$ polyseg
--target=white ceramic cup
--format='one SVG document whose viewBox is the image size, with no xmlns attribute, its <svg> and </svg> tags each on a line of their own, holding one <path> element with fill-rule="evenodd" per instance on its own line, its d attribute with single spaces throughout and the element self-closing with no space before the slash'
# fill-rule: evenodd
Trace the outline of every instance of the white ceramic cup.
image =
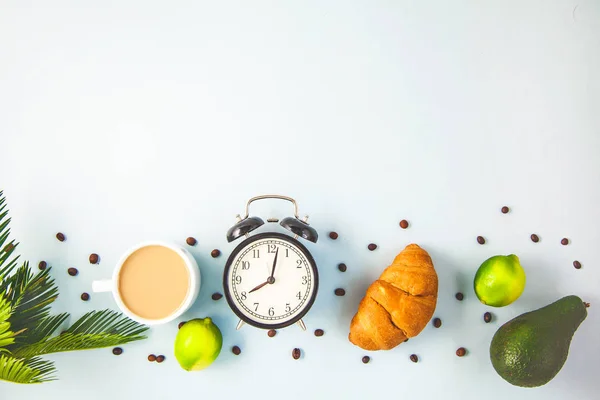
<svg viewBox="0 0 600 400">
<path fill-rule="evenodd" d="M 115 268 L 112 279 L 95 281 L 91 284 L 93 292 L 112 292 L 114 298 L 121 311 L 131 319 L 145 325 L 158 325 L 167 323 L 179 317 L 192 306 L 198 296 L 201 284 L 201 276 L 197 263 L 192 255 L 183 247 L 163 242 L 144 242 L 132 248 L 122 256 Z M 189 286 L 187 295 L 182 305 L 170 315 L 161 319 L 152 320 L 143 318 L 133 313 L 124 303 L 118 289 L 119 285 L 119 278 L 121 269 L 128 257 L 138 250 L 148 246 L 160 246 L 168 248 L 176 252 L 182 259 L 185 263 L 189 274 Z"/>
</svg>

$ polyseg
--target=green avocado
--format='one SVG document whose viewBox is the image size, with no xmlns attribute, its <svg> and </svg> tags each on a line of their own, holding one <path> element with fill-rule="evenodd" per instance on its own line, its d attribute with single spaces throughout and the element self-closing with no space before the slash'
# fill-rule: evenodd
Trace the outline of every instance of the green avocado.
<svg viewBox="0 0 600 400">
<path fill-rule="evenodd" d="M 502 378 L 513 385 L 523 387 L 537 387 L 546 384 L 556 376 L 564 364 L 567 358 L 571 341 L 574 334 L 587 315 L 586 305 L 579 297 L 572 295 L 564 297 L 553 303 L 537 310 L 525 313 L 506 323 L 498 329 L 493 338 L 490 347 L 490 356 L 493 367 Z"/>
</svg>

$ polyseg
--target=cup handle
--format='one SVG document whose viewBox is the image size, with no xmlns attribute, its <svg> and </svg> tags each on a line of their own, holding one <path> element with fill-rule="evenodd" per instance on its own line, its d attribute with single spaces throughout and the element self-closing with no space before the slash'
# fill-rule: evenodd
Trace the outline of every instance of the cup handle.
<svg viewBox="0 0 600 400">
<path fill-rule="evenodd" d="M 111 292 L 113 289 L 113 281 L 111 280 L 100 280 L 96 281 L 92 281 L 92 290 L 97 293 L 100 292 Z"/>
</svg>

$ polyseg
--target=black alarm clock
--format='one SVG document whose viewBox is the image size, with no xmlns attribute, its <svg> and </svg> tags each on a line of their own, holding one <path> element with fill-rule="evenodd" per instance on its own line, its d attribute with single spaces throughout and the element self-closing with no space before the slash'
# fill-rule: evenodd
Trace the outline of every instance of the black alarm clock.
<svg viewBox="0 0 600 400">
<path fill-rule="evenodd" d="M 265 329 L 279 329 L 297 323 L 303 330 L 307 330 L 302 318 L 311 308 L 317 296 L 319 280 L 316 262 L 308 250 L 298 239 L 300 238 L 316 243 L 318 239 L 318 232 L 307 223 L 308 216 L 301 220 L 298 215 L 298 207 L 296 201 L 289 197 L 277 195 L 263 195 L 252 198 L 247 202 L 245 216 L 237 215 L 238 222 L 227 231 L 227 239 L 229 243 L 242 237 L 246 238 L 232 251 L 226 263 L 223 275 L 223 284 L 225 296 L 231 309 L 240 319 L 236 329 L 240 329 L 246 323 L 255 327 Z M 278 223 L 293 235 L 277 232 L 264 232 L 253 236 L 249 233 L 266 224 L 261 218 L 249 215 L 249 207 L 252 202 L 262 199 L 279 199 L 291 202 L 294 207 L 294 216 L 281 219 L 269 218 L 268 223 Z"/>
</svg>

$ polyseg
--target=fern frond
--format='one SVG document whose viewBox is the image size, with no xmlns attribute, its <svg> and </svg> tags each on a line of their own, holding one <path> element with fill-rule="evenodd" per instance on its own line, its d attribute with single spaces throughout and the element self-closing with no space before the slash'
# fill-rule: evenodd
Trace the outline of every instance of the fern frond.
<svg viewBox="0 0 600 400">
<path fill-rule="evenodd" d="M 38 358 L 27 359 L 27 360 L 18 358 L 3 354 L 4 355 L 0 355 L 0 379 L 16 383 L 25 384 L 41 383 L 51 381 L 56 379 L 51 375 L 56 371 L 52 362 L 42 360 Z"/>
<path fill-rule="evenodd" d="M 9 302 L 0 294 L 0 353 L 7 352 L 9 351 L 5 348 L 13 343 L 15 334 L 10 330 L 11 326 L 8 320 L 12 312 L 12 308 Z"/>
<path fill-rule="evenodd" d="M 44 340 L 40 342 L 20 347 L 14 350 L 15 356 L 27 358 L 50 353 L 80 350 L 115 346 L 134 341 L 145 339 L 147 337 L 142 335 L 148 328 L 112 310 L 87 312 L 67 330 L 58 336 Z"/>
<path fill-rule="evenodd" d="M 22 346 L 39 342 L 45 340 L 53 334 L 64 322 L 69 317 L 69 313 L 61 313 L 61 314 L 49 316 L 43 319 L 33 328 L 24 332 L 18 336 L 14 347 L 17 348 Z"/>
<path fill-rule="evenodd" d="M 6 244 L 6 242 L 10 234 L 9 224 L 11 220 L 8 216 L 8 211 L 6 208 L 6 200 L 3 195 L 3 191 L 0 191 L 0 281 L 5 276 L 11 273 L 16 266 L 18 257 L 11 258 L 12 255 L 18 244 L 13 240 Z"/>
</svg>

